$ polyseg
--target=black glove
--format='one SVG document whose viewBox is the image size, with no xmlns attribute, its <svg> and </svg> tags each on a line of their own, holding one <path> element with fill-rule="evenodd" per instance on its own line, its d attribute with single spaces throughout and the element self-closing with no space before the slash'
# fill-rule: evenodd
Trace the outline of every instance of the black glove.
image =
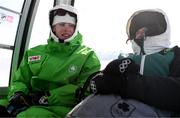
<svg viewBox="0 0 180 118">
<path fill-rule="evenodd" d="M 126 82 L 126 78 L 128 74 L 134 74 L 139 72 L 139 66 L 134 63 L 131 59 L 127 58 L 121 60 L 117 59 L 109 63 L 103 71 L 95 74 L 92 78 L 90 82 L 90 89 L 93 93 L 108 94 L 120 94 L 122 98 L 123 97 L 125 96 Z"/>
<path fill-rule="evenodd" d="M 103 90 L 107 88 L 106 86 L 107 86 L 105 82 L 104 75 L 102 72 L 99 72 L 94 75 L 93 76 L 91 79 L 90 84 L 90 91 L 95 94 L 98 93 L 100 93 L 105 94 L 110 92 L 107 90 Z"/>
<path fill-rule="evenodd" d="M 39 91 L 38 92 L 30 93 L 31 100 L 33 105 L 48 105 L 48 96 L 50 96 L 50 93 L 49 92 Z"/>
<path fill-rule="evenodd" d="M 8 113 L 6 107 L 0 105 L 0 117 L 14 117 L 14 116 Z"/>
<path fill-rule="evenodd" d="M 126 84 L 125 80 L 126 79 L 122 77 L 118 77 L 111 75 L 113 76 L 106 74 L 103 73 L 103 72 L 99 72 L 101 73 L 97 73 L 94 77 L 93 76 L 90 82 L 90 89 L 92 93 L 97 94 L 124 94 L 124 85 Z"/>
<path fill-rule="evenodd" d="M 14 96 L 11 97 L 9 102 L 11 103 L 7 106 L 7 109 L 8 113 L 9 113 L 14 116 L 15 116 L 20 112 L 26 109 L 31 105 L 31 101 L 29 97 L 29 96 L 26 95 L 22 92 L 16 92 Z"/>
<path fill-rule="evenodd" d="M 139 65 L 135 64 L 135 63 L 132 59 L 128 58 L 123 58 L 125 59 L 117 59 L 110 62 L 106 67 L 103 72 L 104 74 L 108 74 L 109 75 L 121 77 L 121 76 L 126 77 L 127 77 L 128 74 L 135 74 L 139 73 L 139 69 L 140 69 Z"/>
</svg>

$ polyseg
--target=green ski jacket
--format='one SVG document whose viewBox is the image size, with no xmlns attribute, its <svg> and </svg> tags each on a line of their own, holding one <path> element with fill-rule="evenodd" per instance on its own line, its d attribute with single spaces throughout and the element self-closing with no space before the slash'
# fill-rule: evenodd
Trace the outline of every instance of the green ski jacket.
<svg viewBox="0 0 180 118">
<path fill-rule="evenodd" d="M 54 113 L 58 116 L 65 116 L 67 112 L 73 108 L 76 102 L 75 93 L 76 89 L 82 86 L 88 77 L 88 76 L 97 71 L 99 71 L 100 67 L 100 62 L 95 53 L 91 48 L 82 45 L 82 36 L 79 32 L 78 35 L 71 42 L 61 43 L 56 42 L 51 38 L 48 39 L 48 44 L 35 47 L 30 49 L 26 51 L 25 55 L 19 68 L 15 74 L 11 82 L 8 98 L 14 95 L 15 92 L 21 91 L 28 95 L 29 92 L 44 91 L 49 91 L 50 95 L 48 99 L 49 106 L 44 107 L 44 106 L 33 106 L 25 111 L 22 112 L 29 112 L 25 114 L 19 116 L 31 116 L 36 113 L 42 111 L 38 110 L 32 110 L 33 108 L 37 109 L 37 107 L 43 107 L 48 111 Z M 42 113 L 45 114 L 49 112 Z M 45 116 L 47 115 L 42 115 Z"/>
</svg>

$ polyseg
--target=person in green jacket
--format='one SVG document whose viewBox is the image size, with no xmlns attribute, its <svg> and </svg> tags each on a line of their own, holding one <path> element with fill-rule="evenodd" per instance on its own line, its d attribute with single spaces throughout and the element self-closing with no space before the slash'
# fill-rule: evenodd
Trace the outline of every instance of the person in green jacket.
<svg viewBox="0 0 180 118">
<path fill-rule="evenodd" d="M 100 62 L 94 51 L 90 48 L 82 44 L 82 35 L 78 31 L 78 16 L 77 11 L 74 7 L 66 5 L 58 5 L 53 8 L 49 13 L 49 20 L 51 31 L 49 39 L 47 44 L 37 46 L 26 51 L 23 59 L 16 73 L 15 73 L 10 85 L 8 97 L 10 103 L 7 108 L 8 112 L 19 117 L 63 117 L 77 104 L 75 95 L 77 90 L 82 87 L 85 82 L 90 75 L 100 69 Z"/>
</svg>

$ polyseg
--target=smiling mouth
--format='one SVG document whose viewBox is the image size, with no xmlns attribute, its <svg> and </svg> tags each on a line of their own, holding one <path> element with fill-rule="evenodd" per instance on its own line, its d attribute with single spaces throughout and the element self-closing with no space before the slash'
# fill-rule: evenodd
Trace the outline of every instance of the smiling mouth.
<svg viewBox="0 0 180 118">
<path fill-rule="evenodd" d="M 67 34 L 62 34 L 63 37 L 69 37 L 71 35 Z"/>
<path fill-rule="evenodd" d="M 66 34 L 61 36 L 65 37 L 69 37 L 71 35 Z"/>
</svg>

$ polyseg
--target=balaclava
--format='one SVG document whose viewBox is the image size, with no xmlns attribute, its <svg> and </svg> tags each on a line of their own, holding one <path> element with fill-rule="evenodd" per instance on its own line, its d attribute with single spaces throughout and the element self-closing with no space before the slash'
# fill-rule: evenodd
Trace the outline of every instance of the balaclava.
<svg viewBox="0 0 180 118">
<path fill-rule="evenodd" d="M 170 28 L 167 16 L 162 10 L 158 9 L 146 9 L 148 10 L 143 10 L 137 11 L 132 15 L 128 21 L 126 29 L 129 40 L 131 40 L 134 53 L 138 55 L 143 54 L 141 55 L 146 54 L 146 55 L 158 52 L 164 49 L 165 48 L 169 48 L 170 44 Z M 143 27 L 147 28 L 146 29 L 143 39 L 142 38 L 140 44 L 138 44 L 136 38 L 136 32 Z"/>
<path fill-rule="evenodd" d="M 60 39 L 54 34 L 52 30 L 52 26 L 58 23 L 63 22 L 74 24 L 75 24 L 75 30 L 74 34 L 70 37 L 67 39 L 63 41 L 65 42 L 69 42 L 77 35 L 78 29 L 78 15 L 77 11 L 74 7 L 69 5 L 61 4 L 62 5 L 58 5 L 54 7 L 54 8 L 50 10 L 49 15 L 49 22 L 51 30 L 50 35 L 54 40 L 54 41 L 59 42 L 61 42 L 61 39 Z"/>
</svg>

